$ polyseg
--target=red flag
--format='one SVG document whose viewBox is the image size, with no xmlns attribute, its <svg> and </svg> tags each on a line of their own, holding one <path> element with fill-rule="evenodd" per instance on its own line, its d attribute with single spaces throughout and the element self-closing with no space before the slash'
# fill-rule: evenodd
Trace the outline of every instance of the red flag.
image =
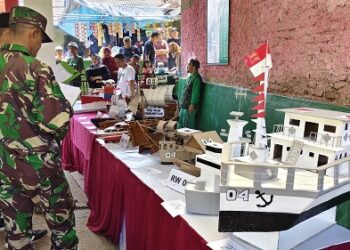
<svg viewBox="0 0 350 250">
<path fill-rule="evenodd" d="M 264 73 L 265 69 L 264 65 L 265 66 L 269 66 L 267 67 L 272 68 L 272 63 L 270 51 L 267 42 L 264 42 L 261 46 L 252 53 L 244 58 L 244 60 L 246 64 L 250 69 L 255 78 L 256 77 L 257 77 Z"/>
<path fill-rule="evenodd" d="M 252 110 L 264 110 L 265 109 L 265 105 L 264 102 L 260 102 L 260 103 L 253 107 Z"/>
<path fill-rule="evenodd" d="M 256 86 L 253 90 L 253 92 L 257 93 L 265 91 L 264 90 L 264 84 L 263 84 Z"/>
<path fill-rule="evenodd" d="M 262 101 L 266 98 L 265 97 L 264 93 L 262 93 L 252 99 L 253 102 L 257 102 Z"/>
<path fill-rule="evenodd" d="M 265 116 L 265 112 L 261 112 L 256 114 L 255 114 L 250 117 L 254 118 L 264 118 Z"/>
</svg>

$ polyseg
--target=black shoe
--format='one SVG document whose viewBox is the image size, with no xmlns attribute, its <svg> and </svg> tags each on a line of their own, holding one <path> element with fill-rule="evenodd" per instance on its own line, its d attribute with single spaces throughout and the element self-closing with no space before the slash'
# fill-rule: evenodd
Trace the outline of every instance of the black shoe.
<svg viewBox="0 0 350 250">
<path fill-rule="evenodd" d="M 41 239 L 47 235 L 48 231 L 46 229 L 44 230 L 33 230 L 32 232 L 32 236 L 31 241 L 34 242 L 35 242 Z"/>
</svg>

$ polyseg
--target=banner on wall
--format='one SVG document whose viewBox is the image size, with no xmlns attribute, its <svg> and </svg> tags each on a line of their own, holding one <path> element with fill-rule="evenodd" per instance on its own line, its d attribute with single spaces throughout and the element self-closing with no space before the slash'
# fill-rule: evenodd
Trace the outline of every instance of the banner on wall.
<svg viewBox="0 0 350 250">
<path fill-rule="evenodd" d="M 229 57 L 228 45 L 229 39 L 229 7 L 230 0 L 207 0 L 207 63 L 212 64 L 227 65 Z"/>
</svg>

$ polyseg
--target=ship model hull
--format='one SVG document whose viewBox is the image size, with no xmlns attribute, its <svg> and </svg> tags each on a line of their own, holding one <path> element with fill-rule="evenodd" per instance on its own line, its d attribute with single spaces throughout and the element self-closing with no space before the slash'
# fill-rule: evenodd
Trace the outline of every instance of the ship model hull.
<svg viewBox="0 0 350 250">
<path fill-rule="evenodd" d="M 287 230 L 306 220 L 319 214 L 350 199 L 350 184 L 342 186 L 349 191 L 339 194 L 337 189 L 317 197 L 314 202 L 316 205 L 300 213 L 289 213 L 285 210 L 280 212 L 276 209 L 276 212 L 268 212 L 254 211 L 246 211 L 242 206 L 242 210 L 230 211 L 221 210 L 219 213 L 219 232 L 270 232 Z M 297 199 L 294 198 L 290 205 L 291 207 L 298 206 Z M 328 197 L 332 195 L 332 199 Z M 327 201 L 323 200 L 327 199 Z"/>
</svg>

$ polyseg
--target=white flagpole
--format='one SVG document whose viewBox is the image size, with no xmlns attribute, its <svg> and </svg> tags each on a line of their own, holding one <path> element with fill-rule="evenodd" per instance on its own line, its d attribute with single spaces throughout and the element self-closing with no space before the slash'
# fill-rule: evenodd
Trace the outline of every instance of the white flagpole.
<svg viewBox="0 0 350 250">
<path fill-rule="evenodd" d="M 266 132 L 266 123 L 265 118 L 259 118 L 258 116 L 257 121 L 256 128 L 256 132 L 255 145 L 260 148 L 262 147 L 266 147 L 267 143 Z M 261 112 L 261 111 L 266 113 L 267 90 L 268 87 L 269 67 L 267 64 L 268 46 L 268 40 L 267 43 L 265 56 L 264 73 L 264 99 L 264 110 L 260 110 L 257 112 Z"/>
<path fill-rule="evenodd" d="M 267 64 L 267 59 L 269 44 L 268 45 L 268 41 L 267 39 L 266 53 L 265 57 L 264 74 L 264 91 L 265 101 L 264 106 L 265 104 L 265 111 L 266 109 L 267 93 L 268 86 L 269 74 L 269 66 Z"/>
</svg>

